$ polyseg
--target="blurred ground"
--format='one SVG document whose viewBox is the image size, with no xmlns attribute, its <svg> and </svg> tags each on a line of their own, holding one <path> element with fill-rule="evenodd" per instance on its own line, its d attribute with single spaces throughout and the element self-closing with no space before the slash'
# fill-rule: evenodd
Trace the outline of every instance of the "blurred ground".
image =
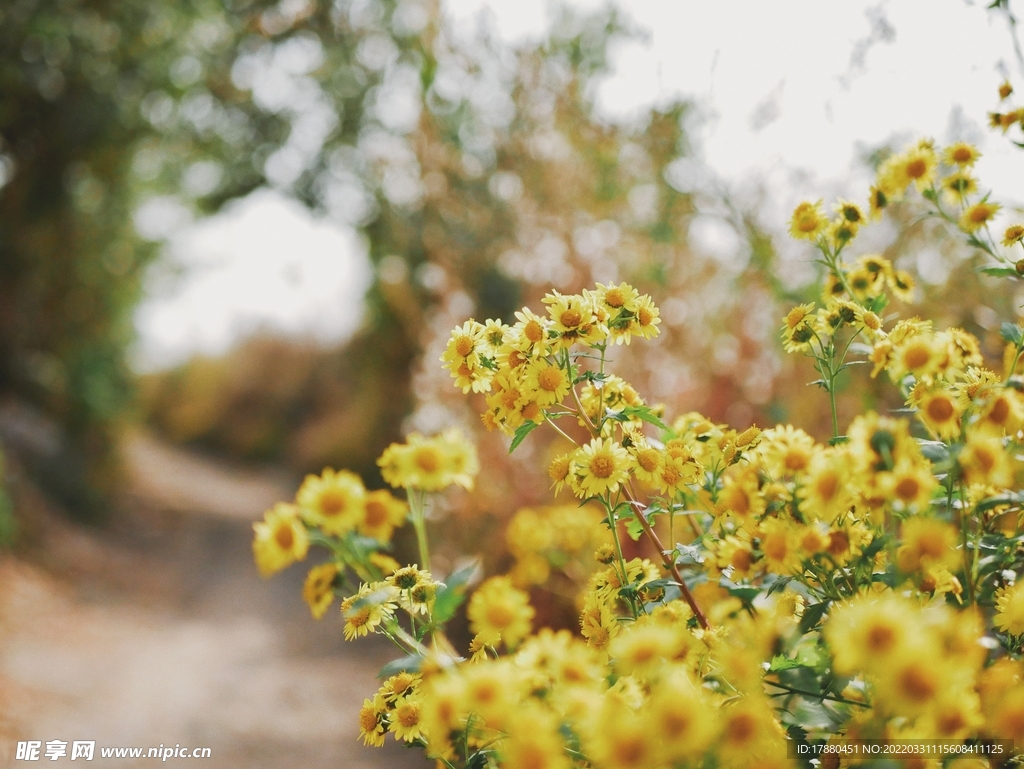
<svg viewBox="0 0 1024 769">
<path fill-rule="evenodd" d="M 260 579 L 251 560 L 251 523 L 269 505 L 294 493 L 286 477 L 237 469 L 136 435 L 128 441 L 126 454 L 131 478 L 124 508 L 103 531 L 77 528 L 49 510 L 41 499 L 33 506 L 41 534 L 28 554 L 0 561 L 0 766 L 13 765 L 16 740 L 96 740 L 97 750 L 92 766 L 153 766 L 154 759 L 101 759 L 99 746 L 210 746 L 213 754 L 201 766 L 285 769 L 292 767 L 410 767 L 423 765 L 417 752 L 404 750 L 390 741 L 384 750 L 365 749 L 357 737 L 356 713 L 364 698 L 375 689 L 374 673 L 392 656 L 386 645 L 343 643 L 337 612 L 315 623 L 299 596 L 304 570 L 295 568 L 266 582 Z"/>
</svg>

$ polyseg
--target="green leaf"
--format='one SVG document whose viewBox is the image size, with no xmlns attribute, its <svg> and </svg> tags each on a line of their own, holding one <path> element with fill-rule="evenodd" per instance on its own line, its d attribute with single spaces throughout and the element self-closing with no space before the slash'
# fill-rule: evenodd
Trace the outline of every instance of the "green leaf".
<svg viewBox="0 0 1024 769">
<path fill-rule="evenodd" d="M 949 449 L 943 442 L 920 439 L 918 442 L 922 453 L 925 457 L 934 463 L 944 462 L 950 458 Z"/>
<path fill-rule="evenodd" d="M 527 421 L 517 429 L 515 433 L 509 449 L 509 455 L 520 445 L 527 435 L 539 426 L 538 422 Z"/>
<path fill-rule="evenodd" d="M 1017 277 L 1018 275 L 1015 268 L 1003 266 L 984 266 L 976 269 L 976 272 L 987 275 L 999 277 L 1010 276 Z"/>
<path fill-rule="evenodd" d="M 805 666 L 797 660 L 787 658 L 782 655 L 776 655 L 771 661 L 767 673 L 773 673 L 803 667 Z"/>
<path fill-rule="evenodd" d="M 669 426 L 662 421 L 648 406 L 630 406 L 623 409 L 618 413 L 627 418 L 637 417 L 643 421 L 651 424 L 662 430 L 666 431 L 670 430 Z"/>
<path fill-rule="evenodd" d="M 828 443 L 830 446 L 834 446 L 844 444 L 849 441 L 849 437 L 845 435 L 840 435 L 829 439 Z"/>
<path fill-rule="evenodd" d="M 1024 332 L 1018 325 L 1008 322 L 1003 322 L 1000 327 L 1000 334 L 1004 340 L 1020 347 L 1021 341 L 1024 336 Z"/>
<path fill-rule="evenodd" d="M 442 625 L 452 618 L 461 604 L 465 601 L 467 585 L 479 568 L 479 563 L 475 561 L 452 573 L 445 581 L 444 587 L 440 589 L 436 595 L 431 616 L 434 625 Z"/>
<path fill-rule="evenodd" d="M 1020 503 L 1021 499 L 1018 494 L 1009 493 L 990 497 L 983 500 L 976 505 L 975 510 L 980 513 L 1004 505 L 1015 505 Z"/>
<path fill-rule="evenodd" d="M 405 671 L 418 672 L 421 666 L 423 659 L 420 655 L 409 655 L 391 661 L 382 667 L 377 676 L 380 679 L 385 679 L 389 677 Z"/>
<path fill-rule="evenodd" d="M 820 623 L 823 617 L 831 604 L 831 600 L 826 600 L 806 607 L 800 623 L 800 631 L 805 634 L 816 628 Z"/>
</svg>

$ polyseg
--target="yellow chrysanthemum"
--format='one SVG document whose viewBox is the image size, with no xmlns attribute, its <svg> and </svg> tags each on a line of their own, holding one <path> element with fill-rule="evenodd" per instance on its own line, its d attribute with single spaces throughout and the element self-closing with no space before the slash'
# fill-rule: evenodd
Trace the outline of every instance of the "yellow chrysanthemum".
<svg viewBox="0 0 1024 769">
<path fill-rule="evenodd" d="M 457 429 L 450 429 L 441 435 L 427 438 L 418 433 L 409 434 L 406 444 L 393 443 L 383 452 L 377 462 L 384 480 L 393 486 L 435 492 L 454 484 L 470 489 L 473 485 L 473 480 L 479 469 L 479 463 L 474 446 Z"/>
<path fill-rule="evenodd" d="M 795 208 L 791 218 L 789 233 L 793 238 L 807 240 L 814 242 L 826 231 L 829 222 L 821 206 L 821 201 L 815 202 L 804 201 Z"/>
<path fill-rule="evenodd" d="M 307 475 L 296 496 L 296 502 L 304 519 L 309 525 L 319 527 L 327 534 L 342 535 L 356 528 L 364 518 L 364 502 L 366 493 L 361 479 L 352 472 L 345 470 L 335 472 L 327 467 L 320 476 Z"/>
<path fill-rule="evenodd" d="M 390 542 L 394 529 L 401 526 L 405 522 L 408 511 L 407 503 L 396 498 L 386 490 L 382 489 L 367 493 L 364 502 L 364 517 L 359 526 L 359 532 L 366 536 L 372 537 L 381 542 Z"/>
<path fill-rule="evenodd" d="M 965 142 L 958 142 L 947 147 L 943 153 L 943 161 L 950 165 L 956 165 L 962 167 L 972 167 L 981 155 L 977 148 L 973 145 Z"/>
<path fill-rule="evenodd" d="M 421 701 L 419 697 L 410 696 L 402 698 L 395 702 L 389 717 L 388 731 L 394 734 L 396 740 L 402 740 L 408 743 L 424 737 Z"/>
<path fill-rule="evenodd" d="M 294 562 L 303 560 L 306 556 L 309 544 L 308 534 L 299 516 L 299 511 L 296 506 L 280 502 L 264 514 L 264 520 L 253 524 L 255 535 L 253 542 L 254 559 L 263 577 L 269 576 L 285 568 Z"/>
<path fill-rule="evenodd" d="M 998 212 L 1001 208 L 999 204 L 993 203 L 986 201 L 982 201 L 967 208 L 960 217 L 959 223 L 961 228 L 968 233 L 972 233 L 985 226 Z"/>
<path fill-rule="evenodd" d="M 397 591 L 392 586 L 379 582 L 361 585 L 358 592 L 342 601 L 341 612 L 345 620 L 343 631 L 346 640 L 352 640 L 358 637 L 365 636 L 372 632 L 383 622 L 393 616 Z"/>
<path fill-rule="evenodd" d="M 321 619 L 333 601 L 334 595 L 334 583 L 339 571 L 335 563 L 326 563 L 315 567 L 309 571 L 303 587 L 302 596 L 309 607 L 314 619 Z"/>
<path fill-rule="evenodd" d="M 529 634 L 534 613 L 526 593 L 515 588 L 508 577 L 494 577 L 484 582 L 473 594 L 467 609 L 467 614 L 472 632 L 478 634 L 499 636 L 509 648 L 514 648 Z"/>
<path fill-rule="evenodd" d="M 358 720 L 361 737 L 365 746 L 382 747 L 384 744 L 388 721 L 387 714 L 387 706 L 378 695 L 371 699 L 365 699 L 358 715 Z"/>
<path fill-rule="evenodd" d="M 997 612 L 994 618 L 994 625 L 1006 633 L 1016 636 L 1024 635 L 1024 580 L 1009 587 L 1001 589 L 997 595 L 996 606 Z"/>
<path fill-rule="evenodd" d="M 574 472 L 577 479 L 575 491 L 577 496 L 588 497 L 617 491 L 620 485 L 627 477 L 631 462 L 628 454 L 624 448 L 613 440 L 604 438 L 594 438 L 588 444 L 579 448 L 574 454 L 573 459 Z"/>
</svg>

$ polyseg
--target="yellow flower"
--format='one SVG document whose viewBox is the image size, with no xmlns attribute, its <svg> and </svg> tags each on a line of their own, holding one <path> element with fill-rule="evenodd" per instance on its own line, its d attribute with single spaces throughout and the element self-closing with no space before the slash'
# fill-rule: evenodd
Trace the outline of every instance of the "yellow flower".
<svg viewBox="0 0 1024 769">
<path fill-rule="evenodd" d="M 764 567 L 771 573 L 781 575 L 797 574 L 801 567 L 800 541 L 798 537 L 799 533 L 791 523 L 775 518 L 768 518 L 761 523 L 759 535 L 761 539 L 761 548 L 764 558 Z"/>
<path fill-rule="evenodd" d="M 327 534 L 342 535 L 356 528 L 364 518 L 365 489 L 359 476 L 347 470 L 335 472 L 327 467 L 320 476 L 307 475 L 296 496 L 296 503 L 300 510 L 303 518 L 309 525 L 319 527 Z"/>
<path fill-rule="evenodd" d="M 601 342 L 607 335 L 607 328 L 602 325 L 596 316 L 592 302 L 582 295 L 563 295 L 554 290 L 541 300 L 547 305 L 553 331 L 558 335 L 552 342 L 557 349 L 566 349 L 577 343 L 589 345 Z"/>
<path fill-rule="evenodd" d="M 1002 243 L 1003 247 L 1010 247 L 1014 244 L 1024 242 L 1024 225 L 1020 224 L 1014 224 L 1007 228 L 1004 233 L 1004 237 Z"/>
<path fill-rule="evenodd" d="M 421 703 L 419 697 L 404 697 L 395 703 L 389 718 L 388 730 L 395 735 L 396 740 L 403 740 L 408 743 L 425 737 L 423 729 L 421 714 Z"/>
<path fill-rule="evenodd" d="M 493 577 L 484 582 L 474 593 L 466 610 L 472 632 L 476 634 L 493 635 L 497 634 L 505 643 L 508 648 L 514 648 L 529 634 L 534 611 L 529 604 L 529 598 L 526 593 L 515 588 L 508 577 Z"/>
<path fill-rule="evenodd" d="M 611 439 L 595 438 L 588 444 L 577 449 L 573 456 L 573 464 L 577 482 L 574 490 L 579 497 L 589 497 L 617 491 L 621 483 L 626 480 L 631 463 L 629 455 L 623 447 Z"/>
<path fill-rule="evenodd" d="M 397 591 L 391 586 L 381 582 L 360 585 L 358 593 L 343 600 L 341 604 L 341 612 L 345 620 L 343 631 L 346 640 L 352 640 L 357 637 L 365 636 L 374 631 L 383 622 L 393 616 Z"/>
<path fill-rule="evenodd" d="M 994 618 L 994 625 L 1008 634 L 1016 636 L 1024 634 L 1024 580 L 1011 586 L 1003 588 L 997 593 L 996 606 L 997 612 Z"/>
<path fill-rule="evenodd" d="M 943 157 L 944 162 L 950 165 L 956 165 L 962 167 L 972 167 L 981 154 L 975 146 L 971 144 L 963 142 L 958 142 L 948 147 L 944 150 Z"/>
<path fill-rule="evenodd" d="M 294 562 L 303 560 L 306 556 L 309 544 L 308 534 L 299 517 L 299 510 L 293 505 L 278 503 L 273 509 L 265 512 L 264 521 L 253 524 L 255 535 L 253 543 L 254 558 L 257 566 L 264 577 L 269 576 L 285 568 Z"/>
<path fill-rule="evenodd" d="M 499 750 L 503 760 L 500 765 L 510 767 L 529 767 L 529 769 L 571 769 L 572 764 L 565 752 L 565 743 L 559 731 L 558 719 L 549 711 L 535 707 L 517 708 L 512 714 L 511 723 L 508 728 L 509 738 L 501 743 Z"/>
<path fill-rule="evenodd" d="M 942 181 L 942 187 L 944 191 L 944 195 L 952 204 L 959 204 L 964 202 L 967 198 L 976 193 L 977 189 L 977 183 L 973 176 L 969 173 L 964 171 L 959 171 L 946 177 Z"/>
<path fill-rule="evenodd" d="M 891 158 L 887 163 L 894 182 L 899 189 L 903 190 L 912 182 L 920 192 L 933 184 L 938 163 L 938 159 L 932 146 L 926 141 L 922 141 L 915 146 Z"/>
<path fill-rule="evenodd" d="M 564 484 L 569 483 L 571 489 L 575 480 L 575 476 L 571 472 L 573 468 L 572 461 L 572 454 L 565 454 L 555 457 L 551 462 L 548 469 L 548 475 L 552 480 L 556 495 L 561 492 Z"/>
<path fill-rule="evenodd" d="M 921 420 L 936 437 L 942 439 L 950 439 L 959 434 L 961 410 L 957 399 L 952 391 L 940 389 L 929 392 L 920 400 L 918 415 Z"/>
<path fill-rule="evenodd" d="M 404 501 L 397 499 L 387 490 L 382 489 L 367 493 L 364 502 L 364 518 L 359 525 L 359 532 L 366 536 L 372 537 L 381 542 L 390 542 L 394 528 L 401 526 L 405 522 L 408 511 L 408 506 Z"/>
<path fill-rule="evenodd" d="M 334 563 L 325 563 L 310 569 L 303 587 L 302 596 L 308 605 L 314 618 L 321 619 L 333 601 L 334 595 L 334 581 L 340 571 Z"/>
<path fill-rule="evenodd" d="M 484 365 L 482 353 L 491 351 L 486 349 L 488 345 L 484 340 L 485 327 L 474 320 L 470 320 L 453 330 L 445 351 L 439 359 L 444 363 L 443 367 L 451 372 L 451 376 L 456 379 L 456 386 L 461 388 L 463 393 L 474 392 L 483 392 L 490 389 L 490 382 L 494 370 Z"/>
<path fill-rule="evenodd" d="M 661 332 L 657 327 L 661 322 L 660 315 L 660 311 L 651 298 L 651 297 L 645 294 L 639 298 L 636 314 L 636 329 L 632 331 L 645 340 L 654 338 Z"/>
<path fill-rule="evenodd" d="M 409 434 L 406 444 L 393 443 L 385 450 L 377 462 L 384 480 L 393 486 L 435 492 L 454 484 L 470 489 L 473 485 L 473 480 L 480 468 L 475 447 L 455 428 L 445 431 L 442 435 L 426 438 L 418 433 Z"/>
<path fill-rule="evenodd" d="M 711 744 L 716 732 L 715 710 L 683 672 L 675 673 L 653 691 L 649 701 L 649 717 L 652 735 L 657 735 L 660 764 L 680 765 L 691 759 L 700 759 Z"/>
<path fill-rule="evenodd" d="M 385 731 L 387 727 L 387 706 L 379 695 L 372 699 L 364 699 L 364 703 L 359 712 L 358 719 L 361 737 L 365 746 L 382 747 L 385 741 Z"/>
<path fill-rule="evenodd" d="M 1012 94 L 1014 89 L 1008 80 L 1004 80 L 1004 81 L 999 87 L 998 91 L 1000 100 L 1005 100 Z"/>
<path fill-rule="evenodd" d="M 794 239 L 802 239 L 814 242 L 824 233 L 828 226 L 828 220 L 821 207 L 821 201 L 813 203 L 806 201 L 802 202 L 795 208 L 790 222 L 789 233 Z"/>
<path fill-rule="evenodd" d="M 879 596 L 863 595 L 836 607 L 824 627 L 824 635 L 833 656 L 834 670 L 841 675 L 852 675 L 865 669 L 884 671 L 889 662 L 908 646 L 910 631 L 910 619 L 915 616 L 915 606 L 910 600 L 890 594 Z"/>
<path fill-rule="evenodd" d="M 550 363 L 545 360 L 541 360 L 528 366 L 523 378 L 523 387 L 527 392 L 526 397 L 540 406 L 546 408 L 560 403 L 568 394 L 570 387 L 569 378 L 560 366 Z"/>
<path fill-rule="evenodd" d="M 1000 489 L 1009 487 L 1013 481 L 1013 472 L 1000 438 L 980 435 L 969 435 L 968 440 L 958 456 L 958 463 L 965 480 L 969 485 L 980 484 L 993 486 Z"/>
<path fill-rule="evenodd" d="M 823 520 L 830 523 L 848 511 L 853 502 L 853 496 L 848 482 L 849 458 L 845 452 L 833 450 L 827 450 L 818 453 L 812 458 L 805 477 L 799 488 L 801 503 L 800 508 L 804 515 L 813 520 Z"/>
<path fill-rule="evenodd" d="M 961 216 L 959 222 L 961 229 L 968 233 L 972 233 L 984 226 L 993 218 L 1000 209 L 999 204 L 982 201 L 967 208 Z"/>
<path fill-rule="evenodd" d="M 932 567 L 958 568 L 959 556 L 956 549 L 957 539 L 957 531 L 952 525 L 945 522 L 920 516 L 915 516 L 904 521 L 901 532 L 903 542 L 897 554 L 897 562 L 901 571 L 905 573 L 911 573 Z"/>
</svg>

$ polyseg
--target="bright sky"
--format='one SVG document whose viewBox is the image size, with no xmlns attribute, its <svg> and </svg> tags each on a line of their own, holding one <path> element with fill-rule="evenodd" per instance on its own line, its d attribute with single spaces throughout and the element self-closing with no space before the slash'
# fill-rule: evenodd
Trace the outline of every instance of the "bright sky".
<svg viewBox="0 0 1024 769">
<path fill-rule="evenodd" d="M 985 11 L 986 2 L 958 0 L 884 2 L 801 0 L 619 0 L 646 38 L 620 44 L 614 51 L 614 71 L 597 92 L 600 108 L 611 119 L 627 118 L 643 108 L 682 95 L 698 105 L 691 129 L 700 160 L 683 168 L 696 185 L 711 180 L 741 197 L 759 184 L 771 190 L 762 218 L 781 231 L 792 207 L 799 199 L 865 194 L 868 178 L 855 162 L 862 148 L 930 136 L 942 144 L 959 138 L 978 142 L 984 155 L 976 169 L 983 187 L 992 187 L 1002 202 L 1024 202 L 1024 154 L 985 127 L 985 115 L 996 107 L 996 87 L 1007 74 L 1024 91 L 1024 75 L 1017 66 L 1008 27 L 1001 17 Z M 187 272 L 177 281 L 155 274 L 150 295 L 137 314 L 139 368 L 153 368 L 178 362 L 194 352 L 224 352 L 238 336 L 259 327 L 291 333 L 311 334 L 326 342 L 344 339 L 356 326 L 369 273 L 357 239 L 342 226 L 313 219 L 304 209 L 275 193 L 261 192 L 207 221 L 185 227 L 171 239 L 170 251 Z M 548 20 L 547 0 L 446 0 L 445 7 L 461 30 L 473 30 L 483 13 L 502 38 L 513 43 L 540 36 Z M 605 4 L 596 0 L 571 0 L 570 5 L 592 9 Z M 705 247 L 716 248 L 713 236 Z"/>
</svg>

